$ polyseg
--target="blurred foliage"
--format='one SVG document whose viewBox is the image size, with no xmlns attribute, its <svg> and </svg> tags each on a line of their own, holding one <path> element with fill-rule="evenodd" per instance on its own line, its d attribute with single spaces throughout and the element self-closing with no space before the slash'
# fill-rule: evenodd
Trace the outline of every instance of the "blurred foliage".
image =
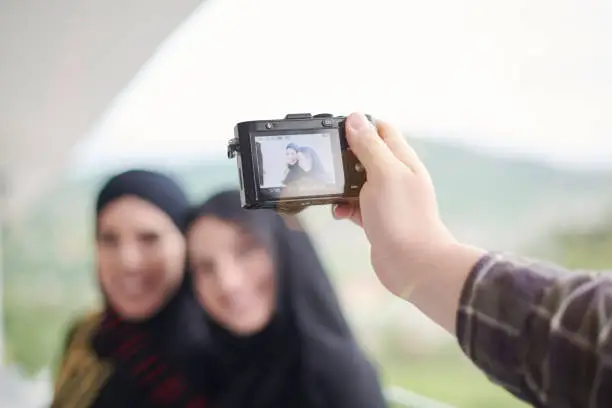
<svg viewBox="0 0 612 408">
<path fill-rule="evenodd" d="M 612 270 L 612 222 L 596 226 L 590 229 L 583 229 L 575 231 L 571 231 L 565 230 L 557 234 L 554 239 L 554 256 L 557 261 L 570 269 Z"/>
<path fill-rule="evenodd" d="M 382 373 L 386 383 L 400 386 L 422 395 L 451 405 L 460 408 L 524 408 L 528 407 L 503 389 L 494 385 L 466 359 L 456 353 L 449 352 L 405 360 L 398 358 L 380 361 Z"/>
</svg>

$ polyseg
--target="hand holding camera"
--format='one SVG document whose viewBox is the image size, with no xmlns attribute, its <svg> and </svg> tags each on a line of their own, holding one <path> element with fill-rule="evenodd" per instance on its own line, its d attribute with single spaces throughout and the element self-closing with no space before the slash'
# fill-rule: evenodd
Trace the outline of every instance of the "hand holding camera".
<svg viewBox="0 0 612 408">
<path fill-rule="evenodd" d="M 374 126 L 360 114 L 353 113 L 346 120 L 348 144 L 366 170 L 367 180 L 362 189 L 358 203 L 341 204 L 334 208 L 335 218 L 348 218 L 363 227 L 370 243 L 372 264 L 381 282 L 393 293 L 412 302 L 431 318 L 454 334 L 456 311 L 462 287 L 466 278 L 474 265 L 483 256 L 484 251 L 457 242 L 440 218 L 433 183 L 425 166 L 398 130 L 384 122 L 378 120 Z"/>
<path fill-rule="evenodd" d="M 376 126 L 364 119 L 363 115 L 355 113 L 347 118 L 347 140 L 353 151 L 366 170 L 367 180 L 361 191 L 359 203 L 341 204 L 334 208 L 334 215 L 338 218 L 348 218 L 363 227 L 372 247 L 372 263 L 381 281 L 390 291 L 399 296 L 406 297 L 415 284 L 426 277 L 420 276 L 421 264 L 430 263 L 429 256 L 442 251 L 444 247 L 455 245 L 455 241 L 439 217 L 434 188 L 428 172 L 416 153 L 408 144 L 400 132 L 385 122 L 376 121 Z"/>
</svg>

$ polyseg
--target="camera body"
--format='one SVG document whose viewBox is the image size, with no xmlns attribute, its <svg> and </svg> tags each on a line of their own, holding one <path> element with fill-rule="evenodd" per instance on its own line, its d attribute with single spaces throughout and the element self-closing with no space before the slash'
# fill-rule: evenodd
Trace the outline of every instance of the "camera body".
<svg viewBox="0 0 612 408">
<path fill-rule="evenodd" d="M 236 157 L 239 172 L 242 206 L 246 209 L 271 209 L 293 211 L 308 206 L 341 203 L 358 199 L 360 191 L 366 179 L 365 170 L 351 151 L 346 140 L 345 117 L 328 114 L 315 114 L 287 114 L 284 119 L 260 120 L 237 123 L 234 129 L 234 138 L 228 142 L 228 159 Z"/>
</svg>

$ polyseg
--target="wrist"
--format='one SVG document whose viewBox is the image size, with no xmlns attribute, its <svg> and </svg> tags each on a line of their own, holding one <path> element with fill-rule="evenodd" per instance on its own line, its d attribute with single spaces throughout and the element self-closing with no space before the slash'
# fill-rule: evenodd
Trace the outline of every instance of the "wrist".
<svg viewBox="0 0 612 408">
<path fill-rule="evenodd" d="M 454 334 L 456 315 L 464 285 L 472 270 L 479 260 L 485 255 L 487 251 L 452 240 L 442 245 L 434 246 L 428 251 L 424 251 L 421 259 L 413 259 L 410 265 L 416 276 L 412 290 L 401 297 L 412 303 L 430 318 L 450 332 Z"/>
</svg>

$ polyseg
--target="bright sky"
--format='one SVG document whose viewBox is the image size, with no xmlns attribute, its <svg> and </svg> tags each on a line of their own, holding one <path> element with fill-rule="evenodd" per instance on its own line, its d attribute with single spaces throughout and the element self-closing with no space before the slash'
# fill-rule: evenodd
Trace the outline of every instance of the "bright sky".
<svg viewBox="0 0 612 408">
<path fill-rule="evenodd" d="M 348 113 L 357 109 L 394 122 L 409 132 L 449 136 L 497 150 L 534 154 L 548 159 L 575 162 L 609 161 L 612 154 L 612 3 L 608 0 L 418 0 L 257 0 L 206 0 L 204 6 L 176 31 L 116 103 L 88 141 L 74 152 L 79 162 L 97 163 L 113 158 L 190 155 L 225 157 L 225 146 L 237 121 L 283 117 L 286 112 L 313 112 Z"/>
</svg>

